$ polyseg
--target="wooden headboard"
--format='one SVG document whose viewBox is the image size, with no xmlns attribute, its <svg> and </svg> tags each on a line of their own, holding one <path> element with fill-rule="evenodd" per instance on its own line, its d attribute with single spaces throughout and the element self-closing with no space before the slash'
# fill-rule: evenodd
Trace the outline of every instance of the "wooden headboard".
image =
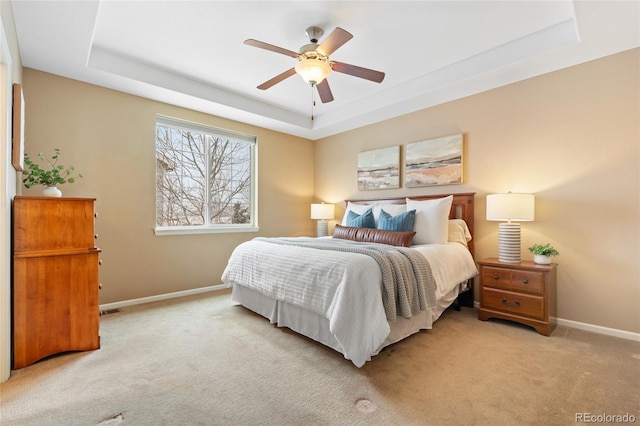
<svg viewBox="0 0 640 426">
<path fill-rule="evenodd" d="M 474 201 L 475 193 L 455 193 L 453 194 L 439 194 L 433 195 L 411 196 L 393 198 L 375 199 L 346 200 L 344 201 L 358 204 L 370 204 L 374 203 L 385 204 L 405 204 L 407 198 L 418 201 L 441 198 L 451 195 L 453 195 L 453 199 L 451 209 L 449 216 L 450 219 L 463 219 L 466 223 L 472 237 L 472 239 L 467 245 L 473 257 L 474 254 Z"/>
</svg>

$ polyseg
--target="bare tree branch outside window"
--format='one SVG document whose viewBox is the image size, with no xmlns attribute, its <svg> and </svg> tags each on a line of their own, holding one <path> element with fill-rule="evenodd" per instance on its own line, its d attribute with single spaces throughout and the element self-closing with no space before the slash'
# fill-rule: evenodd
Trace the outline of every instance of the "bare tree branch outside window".
<svg viewBox="0 0 640 426">
<path fill-rule="evenodd" d="M 209 133 L 199 128 L 191 129 L 187 126 L 173 126 L 157 122 L 156 129 L 156 225 L 162 227 L 188 227 L 251 223 L 252 199 L 252 152 L 254 143 L 240 139 L 236 140 L 224 134 L 217 135 L 214 129 Z"/>
</svg>

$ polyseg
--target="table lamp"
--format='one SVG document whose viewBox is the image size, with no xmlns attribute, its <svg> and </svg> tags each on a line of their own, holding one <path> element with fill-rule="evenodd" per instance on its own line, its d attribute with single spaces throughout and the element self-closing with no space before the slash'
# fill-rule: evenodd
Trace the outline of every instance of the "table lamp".
<svg viewBox="0 0 640 426">
<path fill-rule="evenodd" d="M 317 225 L 317 237 L 323 237 L 328 236 L 328 220 L 334 219 L 334 204 L 323 204 L 311 204 L 311 219 L 315 219 L 318 220 Z"/>
<path fill-rule="evenodd" d="M 507 263 L 521 263 L 521 228 L 520 223 L 513 222 L 534 221 L 534 194 L 510 193 L 487 195 L 486 204 L 486 219 L 493 221 L 507 221 L 499 224 L 499 261 Z"/>
</svg>

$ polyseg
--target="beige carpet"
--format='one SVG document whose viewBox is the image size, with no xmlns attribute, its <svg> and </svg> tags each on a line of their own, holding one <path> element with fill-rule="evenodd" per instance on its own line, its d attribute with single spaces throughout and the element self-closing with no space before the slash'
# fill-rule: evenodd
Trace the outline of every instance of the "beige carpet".
<svg viewBox="0 0 640 426">
<path fill-rule="evenodd" d="M 640 424 L 640 343 L 560 327 L 549 337 L 540 336 L 530 328 L 501 321 L 480 322 L 474 309 L 446 312 L 430 332 L 421 332 L 383 351 L 360 369 L 334 351 L 291 332 L 273 327 L 267 320 L 233 304 L 227 291 L 128 309 L 101 318 L 101 350 L 53 357 L 12 373 L 12 377 L 0 386 L 0 425 L 20 425 L 358 425 L 575 425 L 576 415 L 595 420 L 600 416 L 632 415 Z"/>
</svg>

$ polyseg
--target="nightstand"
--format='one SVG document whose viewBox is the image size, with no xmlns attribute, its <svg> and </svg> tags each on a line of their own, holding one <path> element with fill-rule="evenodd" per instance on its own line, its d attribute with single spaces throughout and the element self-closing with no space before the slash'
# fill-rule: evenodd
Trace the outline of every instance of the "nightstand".
<svg viewBox="0 0 640 426">
<path fill-rule="evenodd" d="M 512 321 L 531 326 L 542 335 L 549 336 L 556 325 L 556 272 L 557 264 L 540 265 L 530 261 L 523 261 L 519 263 L 504 263 L 495 258 L 488 258 L 478 262 L 480 287 L 479 291 L 480 303 L 478 317 L 481 321 L 491 318 L 498 318 Z"/>
</svg>

